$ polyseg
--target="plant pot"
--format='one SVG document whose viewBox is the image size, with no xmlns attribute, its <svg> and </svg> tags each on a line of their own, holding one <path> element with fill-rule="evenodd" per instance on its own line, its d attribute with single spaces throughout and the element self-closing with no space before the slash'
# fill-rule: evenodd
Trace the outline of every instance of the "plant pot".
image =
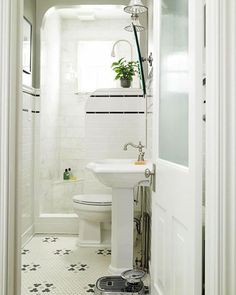
<svg viewBox="0 0 236 295">
<path fill-rule="evenodd" d="M 122 79 L 120 80 L 121 84 L 121 87 L 124 88 L 130 88 L 131 86 L 131 81 L 127 79 Z"/>
</svg>

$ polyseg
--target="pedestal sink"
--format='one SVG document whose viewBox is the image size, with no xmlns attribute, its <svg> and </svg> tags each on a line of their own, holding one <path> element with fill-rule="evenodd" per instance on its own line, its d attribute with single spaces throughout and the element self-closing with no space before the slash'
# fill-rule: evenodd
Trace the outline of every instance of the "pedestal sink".
<svg viewBox="0 0 236 295">
<path fill-rule="evenodd" d="M 133 195 L 133 189 L 141 180 L 146 180 L 144 173 L 146 168 L 152 169 L 152 165 L 150 161 L 146 161 L 146 165 L 135 165 L 135 160 L 125 159 L 107 159 L 89 163 L 87 167 L 97 178 L 103 184 L 112 188 L 112 234 L 111 243 L 112 249 L 111 264 L 109 267 L 110 271 L 115 274 L 119 274 L 125 270 L 133 268 L 133 204 L 134 200 Z"/>
</svg>

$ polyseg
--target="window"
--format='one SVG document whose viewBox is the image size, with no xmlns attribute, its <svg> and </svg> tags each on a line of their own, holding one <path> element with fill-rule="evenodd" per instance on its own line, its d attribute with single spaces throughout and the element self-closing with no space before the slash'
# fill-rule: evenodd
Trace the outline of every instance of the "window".
<svg viewBox="0 0 236 295">
<path fill-rule="evenodd" d="M 115 74 L 111 68 L 111 65 L 114 60 L 111 56 L 111 52 L 114 41 L 82 41 L 78 43 L 78 92 L 92 92 L 99 88 L 116 88 Z"/>
</svg>

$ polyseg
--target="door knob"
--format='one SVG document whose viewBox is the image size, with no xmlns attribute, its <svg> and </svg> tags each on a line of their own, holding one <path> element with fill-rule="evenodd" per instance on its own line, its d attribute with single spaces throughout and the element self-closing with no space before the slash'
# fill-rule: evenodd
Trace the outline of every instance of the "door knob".
<svg viewBox="0 0 236 295">
<path fill-rule="evenodd" d="M 151 171 L 151 170 L 147 168 L 146 170 L 145 168 L 145 177 L 148 178 L 151 176 L 154 176 L 155 174 L 155 173 Z"/>
<path fill-rule="evenodd" d="M 156 166 L 157 165 L 153 164 L 153 170 L 152 172 L 149 168 L 145 169 L 145 170 L 144 174 L 146 178 L 147 178 L 151 177 L 150 186 L 152 186 L 152 189 L 154 193 L 156 189 L 156 175 L 155 177 L 156 171 Z"/>
</svg>

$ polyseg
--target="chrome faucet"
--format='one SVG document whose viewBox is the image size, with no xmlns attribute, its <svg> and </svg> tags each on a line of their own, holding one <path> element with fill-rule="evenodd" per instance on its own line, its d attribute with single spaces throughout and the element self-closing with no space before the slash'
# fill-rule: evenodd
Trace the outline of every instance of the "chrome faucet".
<svg viewBox="0 0 236 295">
<path fill-rule="evenodd" d="M 139 153 L 138 156 L 138 160 L 136 161 L 140 162 L 145 160 L 144 159 L 145 152 L 143 152 L 143 148 L 146 146 L 142 145 L 141 141 L 140 140 L 138 145 L 136 145 L 131 142 L 125 144 L 123 148 L 124 151 L 127 151 L 129 145 L 130 146 L 131 146 L 138 149 Z"/>
</svg>

